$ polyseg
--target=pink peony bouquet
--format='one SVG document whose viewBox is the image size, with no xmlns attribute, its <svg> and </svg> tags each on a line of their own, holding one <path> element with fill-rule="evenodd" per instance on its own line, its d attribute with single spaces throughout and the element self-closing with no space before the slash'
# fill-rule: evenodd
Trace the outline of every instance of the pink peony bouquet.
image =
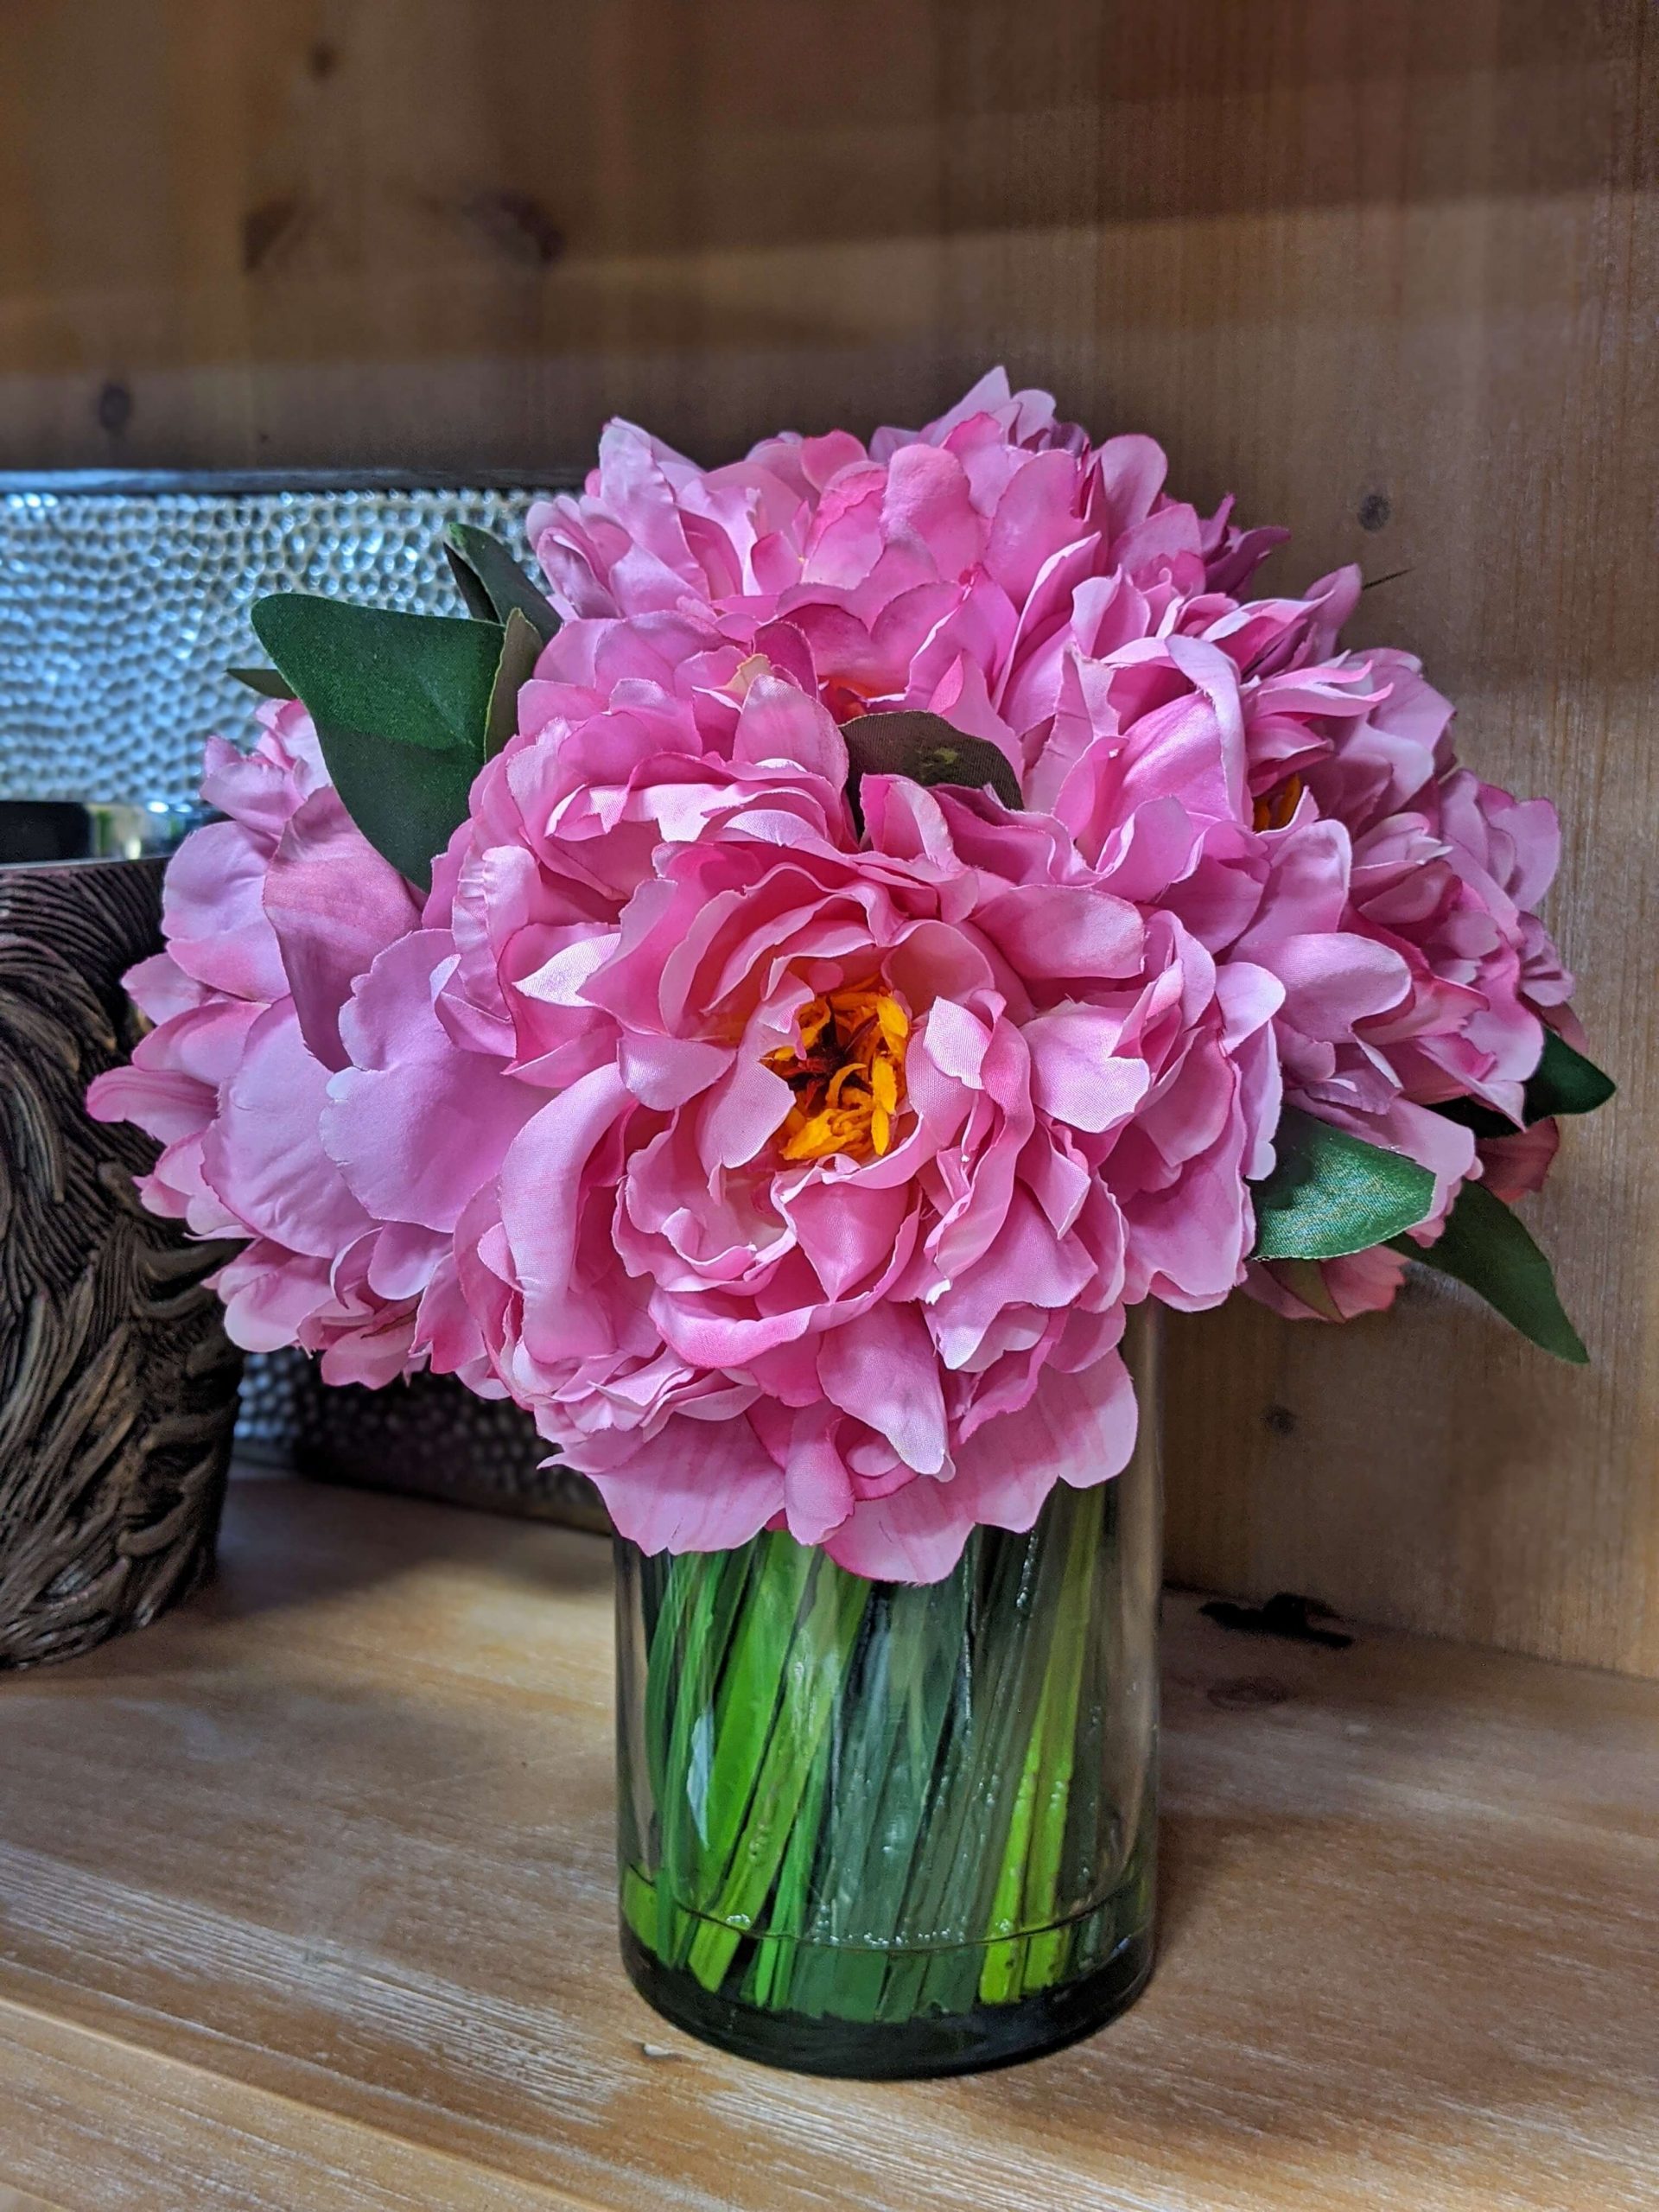
<svg viewBox="0 0 1659 2212">
<path fill-rule="evenodd" d="M 1408 653 L 1339 645 L 1361 582 L 1342 569 L 1294 598 L 1246 596 L 1281 531 L 1241 529 L 1168 494 L 1162 452 L 1138 435 L 1098 444 L 995 372 L 925 429 L 772 438 L 739 462 L 705 471 L 626 423 L 607 428 L 585 493 L 537 504 L 529 526 L 546 594 L 486 532 L 450 533 L 465 616 L 410 617 L 289 594 L 261 601 L 253 624 L 273 662 L 251 752 L 211 741 L 202 793 L 222 817 L 187 840 L 168 871 L 164 950 L 129 978 L 152 1029 L 90 1104 L 161 1141 L 145 1202 L 202 1236 L 245 1240 L 218 1280 L 237 1342 L 316 1351 L 328 1381 L 379 1383 L 424 1364 L 521 1405 L 646 1551 L 720 1550 L 778 1527 L 863 1576 L 929 1583 L 949 1573 L 975 1526 L 1028 1529 L 1055 1482 L 1093 1485 L 1125 1465 L 1137 1414 L 1118 1344 L 1133 1304 L 1208 1308 L 1240 1287 L 1289 1316 L 1341 1319 L 1389 1304 L 1411 1260 L 1456 1276 L 1548 1350 L 1585 1357 L 1514 1204 L 1542 1182 L 1563 1116 L 1598 1106 L 1612 1087 L 1584 1055 L 1567 971 L 1535 912 L 1556 869 L 1557 818 L 1459 765 L 1443 700 Z"/>
</svg>

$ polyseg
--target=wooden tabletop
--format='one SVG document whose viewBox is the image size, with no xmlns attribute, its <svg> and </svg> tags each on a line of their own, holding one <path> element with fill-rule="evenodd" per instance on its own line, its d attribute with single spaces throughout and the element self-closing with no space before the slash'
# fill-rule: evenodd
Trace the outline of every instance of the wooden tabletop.
<svg viewBox="0 0 1659 2212">
<path fill-rule="evenodd" d="M 613 1934 L 609 1556 L 600 1541 L 560 1530 L 266 1478 L 234 1485 L 218 1584 L 162 1624 L 80 1661 L 0 1681 L 0 2212 L 532 2212 L 532 2208 L 878 2209 L 919 2212 L 1264 2212 L 1659 2207 L 1659 1686 L 1381 1635 L 1338 1652 L 1224 1631 L 1178 1598 L 1168 1607 L 1163 1961 L 1147 1997 L 1103 2035 L 1058 2057 L 977 2079 L 869 2088 L 787 2076 L 721 2056 L 658 2021 L 625 1984 Z"/>
</svg>

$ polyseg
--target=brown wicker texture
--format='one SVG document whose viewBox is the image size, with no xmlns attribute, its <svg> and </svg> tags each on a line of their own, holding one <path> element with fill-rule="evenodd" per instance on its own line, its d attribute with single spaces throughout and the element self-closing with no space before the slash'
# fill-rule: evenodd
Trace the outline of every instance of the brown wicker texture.
<svg viewBox="0 0 1659 2212">
<path fill-rule="evenodd" d="M 188 1242 L 180 1226 L 144 1213 L 131 1183 L 153 1160 L 155 1146 L 134 1128 L 92 1122 L 81 1104 L 88 1080 L 128 1055 L 137 1032 L 118 980 L 124 968 L 157 946 L 161 862 L 114 861 L 0 868 L 0 1671 L 74 1655 L 152 1618 L 196 1583 L 211 1562 L 227 1468 L 241 1360 L 224 1335 L 218 1300 L 203 1281 L 229 1248 Z"/>
</svg>

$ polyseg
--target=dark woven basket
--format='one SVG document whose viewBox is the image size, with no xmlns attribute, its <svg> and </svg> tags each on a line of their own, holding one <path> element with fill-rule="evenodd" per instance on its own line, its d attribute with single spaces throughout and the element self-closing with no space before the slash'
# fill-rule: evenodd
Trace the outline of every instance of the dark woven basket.
<svg viewBox="0 0 1659 2212">
<path fill-rule="evenodd" d="M 137 1033 L 118 979 L 125 968 L 157 947 L 161 861 L 115 860 L 0 868 L 0 1671 L 72 1656 L 149 1620 L 195 1585 L 211 1564 L 226 1475 L 242 1360 L 224 1335 L 218 1299 L 203 1283 L 228 1249 L 187 1241 L 180 1226 L 146 1214 L 131 1184 L 154 1160 L 154 1144 L 135 1128 L 92 1122 L 82 1105 L 88 1080 L 128 1056 Z"/>
</svg>

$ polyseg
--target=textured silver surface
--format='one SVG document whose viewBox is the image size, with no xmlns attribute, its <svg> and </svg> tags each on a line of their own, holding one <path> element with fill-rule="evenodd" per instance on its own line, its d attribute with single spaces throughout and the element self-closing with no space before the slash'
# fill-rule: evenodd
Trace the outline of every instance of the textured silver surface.
<svg viewBox="0 0 1659 2212">
<path fill-rule="evenodd" d="M 296 588 L 352 596 L 410 611 L 458 612 L 459 603 L 437 543 L 447 520 L 481 522 L 518 546 L 531 491 L 305 489 L 172 490 L 142 493 L 20 486 L 0 475 L 0 794 L 11 798 L 99 799 L 185 806 L 194 798 L 205 736 L 246 731 L 253 696 L 224 672 L 227 665 L 264 660 L 246 620 L 250 604 L 265 591 Z"/>
<path fill-rule="evenodd" d="M 357 1387 L 324 1388 L 308 1356 L 289 1350 L 247 1359 L 237 1432 L 237 1450 L 245 1459 L 279 1465 L 302 1465 L 308 1471 L 351 1484 L 427 1496 L 523 1516 L 603 1528 L 605 1516 L 589 1484 L 565 1469 L 541 1465 L 549 1451 L 527 1416 L 509 1404 L 478 1401 L 449 1379 L 424 1376 L 373 1392 Z"/>
<path fill-rule="evenodd" d="M 194 801 L 206 735 L 248 736 L 254 696 L 223 672 L 227 665 L 263 660 L 246 610 L 263 592 L 289 588 L 327 592 L 414 612 L 460 611 L 439 542 L 446 523 L 461 518 L 494 529 L 519 553 L 531 487 L 200 479 L 10 478 L 0 473 L 0 798 L 94 799 L 173 809 Z M 308 1465 L 338 1478 L 564 1518 L 594 1510 L 587 1485 L 559 1471 L 537 1471 L 545 1451 L 526 1417 L 431 1377 L 383 1392 L 326 1389 L 300 1354 L 249 1359 L 236 1440 L 249 1455 L 285 1463 L 302 1452 Z"/>
</svg>

